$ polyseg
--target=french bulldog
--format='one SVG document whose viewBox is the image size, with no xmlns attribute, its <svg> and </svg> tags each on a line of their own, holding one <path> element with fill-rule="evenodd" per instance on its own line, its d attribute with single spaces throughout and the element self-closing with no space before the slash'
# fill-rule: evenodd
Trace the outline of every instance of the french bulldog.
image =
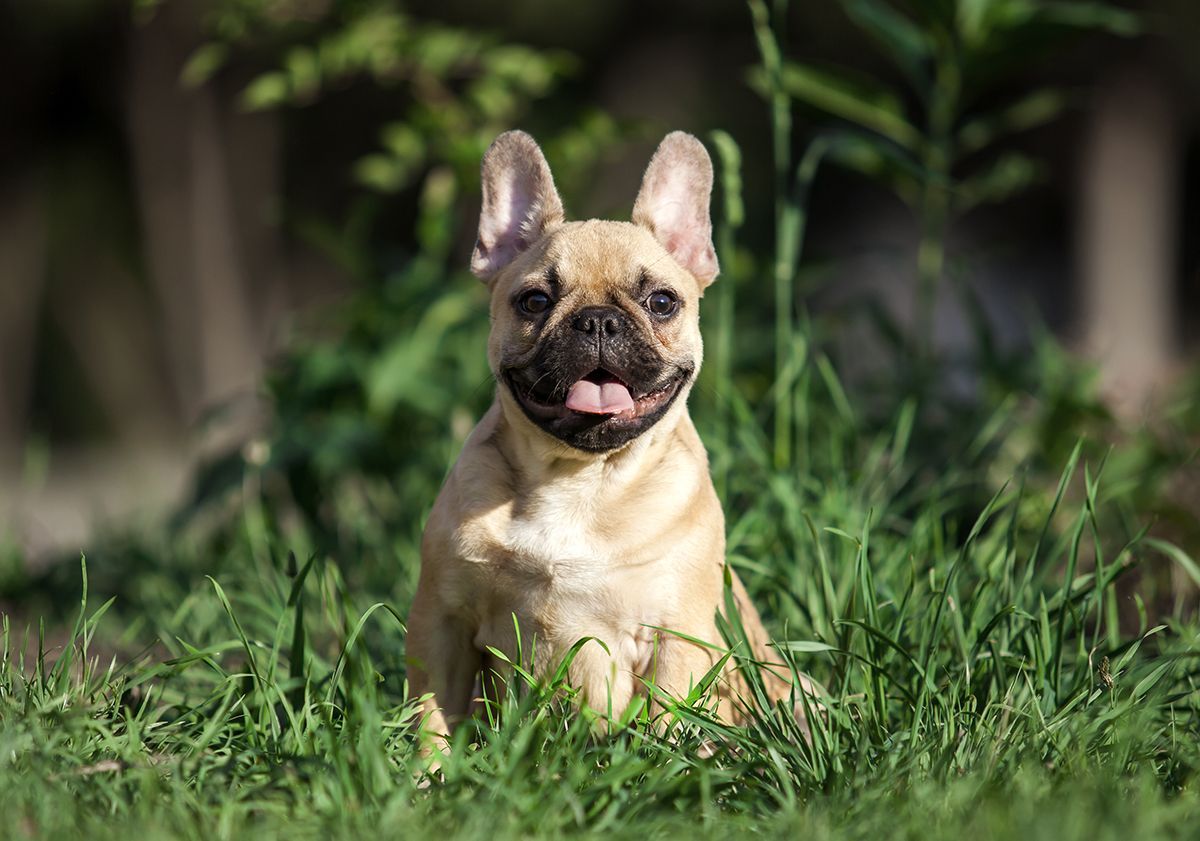
<svg viewBox="0 0 1200 841">
<path fill-rule="evenodd" d="M 512 130 L 497 137 L 482 160 L 482 208 L 471 268 L 490 289 L 489 365 L 497 383 L 493 405 L 470 435 L 430 514 L 423 538 L 419 583 L 409 618 L 407 652 L 411 690 L 424 698 L 423 729 L 443 750 L 453 726 L 470 712 L 480 676 L 512 669 L 490 647 L 516 662 L 519 633 L 528 668 L 541 677 L 554 670 L 576 642 L 590 636 L 568 667 L 568 682 L 601 722 L 616 720 L 639 694 L 661 710 L 663 697 L 684 697 L 720 659 L 723 645 L 715 616 L 724 611 L 726 576 L 754 659 L 775 665 L 761 672 L 771 699 L 787 699 L 794 689 L 737 574 L 726 567 L 723 513 L 709 474 L 707 457 L 685 405 L 701 364 L 700 298 L 718 272 L 708 212 L 714 171 L 704 146 L 692 135 L 674 131 L 661 142 L 646 171 L 629 221 L 567 221 L 544 154 L 530 135 Z M 713 688 L 717 716 L 732 724 L 745 719 L 744 678 L 730 659 Z"/>
</svg>

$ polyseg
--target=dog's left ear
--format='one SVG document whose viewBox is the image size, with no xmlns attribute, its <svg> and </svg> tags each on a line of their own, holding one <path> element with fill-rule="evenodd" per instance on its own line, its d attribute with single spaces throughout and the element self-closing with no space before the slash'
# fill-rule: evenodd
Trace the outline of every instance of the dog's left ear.
<svg viewBox="0 0 1200 841">
<path fill-rule="evenodd" d="M 648 228 L 675 260 L 698 280 L 702 288 L 710 284 L 720 270 L 712 241 L 712 227 L 709 208 L 713 181 L 713 169 L 708 153 L 700 141 L 688 133 L 677 131 L 669 134 L 663 139 L 648 165 L 633 209 L 632 220 L 635 224 Z"/>
</svg>

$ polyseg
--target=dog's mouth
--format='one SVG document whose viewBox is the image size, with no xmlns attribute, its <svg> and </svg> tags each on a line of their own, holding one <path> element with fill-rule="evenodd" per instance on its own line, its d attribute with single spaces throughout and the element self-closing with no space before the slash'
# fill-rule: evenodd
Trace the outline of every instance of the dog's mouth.
<svg viewBox="0 0 1200 841">
<path fill-rule="evenodd" d="M 504 378 L 507 386 L 526 415 L 545 430 L 578 448 L 595 451 L 611 449 L 638 435 L 657 421 L 671 404 L 690 375 L 688 369 L 677 369 L 669 378 L 641 391 L 608 369 L 598 368 L 569 384 L 543 377 L 527 384 L 516 370 L 505 371 Z"/>
<path fill-rule="evenodd" d="M 686 371 L 680 371 L 664 384 L 640 395 L 617 375 L 603 368 L 596 368 L 564 389 L 543 377 L 526 388 L 510 371 L 506 376 L 510 389 L 525 409 L 540 419 L 566 418 L 572 415 L 591 416 L 595 420 L 633 420 L 650 416 L 671 400 L 686 378 Z"/>
</svg>

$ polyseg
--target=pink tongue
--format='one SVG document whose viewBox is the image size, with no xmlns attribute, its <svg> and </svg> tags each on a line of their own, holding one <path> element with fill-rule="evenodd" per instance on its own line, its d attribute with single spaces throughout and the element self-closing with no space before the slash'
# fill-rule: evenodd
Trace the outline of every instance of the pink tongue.
<svg viewBox="0 0 1200 841">
<path fill-rule="evenodd" d="M 586 380 L 580 380 L 570 387 L 565 404 L 567 408 L 577 412 L 595 414 L 614 414 L 634 408 L 634 402 L 626 386 L 619 382 L 607 382 L 599 384 Z"/>
</svg>

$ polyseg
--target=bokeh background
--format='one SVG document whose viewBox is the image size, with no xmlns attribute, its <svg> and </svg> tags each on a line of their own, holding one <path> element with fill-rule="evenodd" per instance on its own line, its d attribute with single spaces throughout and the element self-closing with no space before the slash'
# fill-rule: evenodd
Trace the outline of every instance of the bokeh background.
<svg viewBox="0 0 1200 841">
<path fill-rule="evenodd" d="M 496 132 L 522 126 L 543 141 L 571 216 L 627 215 L 645 162 L 664 131 L 682 127 L 714 146 L 713 130 L 724 130 L 740 149 L 743 220 L 720 255 L 739 305 L 731 349 L 751 403 L 768 402 L 772 340 L 754 325 L 771 322 L 776 177 L 769 104 L 753 71 L 760 58 L 748 7 L 728 0 L 511 0 L 505 4 L 447 0 L 13 0 L 0 6 L 0 518 L 7 580 L 26 583 L 109 534 L 202 515 L 247 488 L 290 504 L 265 507 L 272 535 L 298 518 L 314 548 L 355 540 L 402 508 L 410 532 L 491 389 L 483 357 L 486 293 L 464 272 L 478 206 L 477 160 Z M 858 399 L 891 406 L 930 373 L 892 376 L 905 357 L 927 353 L 938 360 L 934 375 L 952 398 L 993 405 L 1008 392 L 1029 409 L 1023 448 L 995 470 L 1032 455 L 1060 463 L 1077 433 L 1099 424 L 1096 439 L 1141 441 L 1129 480 L 1159 501 L 1148 509 L 1184 547 L 1196 548 L 1194 372 L 1200 320 L 1200 6 L 1190 0 L 1125 3 L 959 3 L 959 16 L 993 5 L 1038 18 L 1028 29 L 996 17 L 994 39 L 943 32 L 966 69 L 960 78 L 928 77 L 899 61 L 908 32 L 875 12 L 938 7 L 939 3 L 794 2 L 779 33 L 792 61 L 793 164 L 819 139 L 859 132 L 877 142 L 821 158 L 805 194 L 805 248 L 794 278 L 795 310 Z M 923 312 L 921 241 L 929 239 L 928 170 L 887 152 L 905 139 L 889 115 L 904 113 L 924 136 L 937 136 L 939 96 L 953 88 L 955 209 L 943 211 L 945 256 L 930 310 Z M 372 480 L 345 487 L 346 475 L 385 477 L 386 503 Z M 722 396 L 697 392 L 701 418 Z M 713 211 L 728 214 L 727 195 L 718 189 Z"/>
</svg>

